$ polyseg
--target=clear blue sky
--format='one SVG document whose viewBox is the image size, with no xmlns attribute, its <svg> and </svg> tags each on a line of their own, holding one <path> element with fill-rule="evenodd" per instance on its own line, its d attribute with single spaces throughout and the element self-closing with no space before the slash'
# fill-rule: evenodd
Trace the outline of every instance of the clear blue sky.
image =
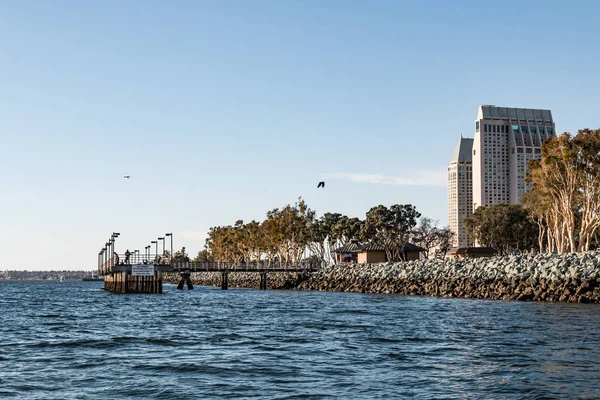
<svg viewBox="0 0 600 400">
<path fill-rule="evenodd" d="M 203 247 L 205 233 L 210 226 L 263 218 L 266 211 L 295 201 L 300 195 L 319 213 L 338 212 L 361 217 L 374 204 L 413 203 L 421 213 L 447 224 L 445 170 L 461 133 L 470 137 L 479 104 L 552 109 L 558 132 L 600 127 L 600 27 L 600 2 L 590 1 L 225 1 L 0 1 L 0 240 L 2 255 L 1 269 L 94 269 L 98 250 L 114 230 L 121 232 L 117 250 L 141 248 L 165 232 L 174 231 L 176 248 L 185 245 L 193 256 Z M 316 182 L 328 176 L 326 190 L 316 190 Z"/>
</svg>

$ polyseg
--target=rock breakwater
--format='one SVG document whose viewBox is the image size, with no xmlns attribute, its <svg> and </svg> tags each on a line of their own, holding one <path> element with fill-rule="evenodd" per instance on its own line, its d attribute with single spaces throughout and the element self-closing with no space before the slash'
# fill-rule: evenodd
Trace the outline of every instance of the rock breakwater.
<svg viewBox="0 0 600 400">
<path fill-rule="evenodd" d="M 267 274 L 267 289 L 284 290 L 294 289 L 299 286 L 301 282 L 309 277 L 294 273 L 272 272 Z M 260 274 L 255 272 L 230 272 L 228 276 L 228 286 L 232 288 L 260 288 Z M 195 272 L 191 274 L 191 279 L 194 285 L 203 286 L 221 286 L 222 276 L 221 272 Z M 178 283 L 180 279 L 178 275 L 170 274 L 165 280 L 169 283 Z"/>
<path fill-rule="evenodd" d="M 372 293 L 390 293 L 444 297 L 454 297 L 532 301 L 553 301 L 587 303 L 600 303 L 600 252 L 523 255 L 517 256 L 454 260 L 450 259 L 391 263 L 341 265 L 331 266 L 311 275 L 310 279 L 299 284 L 297 289 Z"/>
<path fill-rule="evenodd" d="M 530 301 L 552 301 L 586 303 L 600 303 L 600 251 L 582 253 L 522 255 L 505 257 L 452 259 L 369 264 L 348 264 L 328 266 L 306 277 L 295 273 L 267 273 L 267 289 L 285 289 L 354 292 L 367 293 L 390 293 L 427 296 Z M 232 272 L 228 278 L 229 287 L 260 288 L 260 275 L 255 273 Z M 193 285 L 208 286 L 221 286 L 221 274 L 217 272 L 201 272 L 192 274 Z M 172 275 L 165 279 L 175 284 L 178 280 L 178 276 Z"/>
</svg>

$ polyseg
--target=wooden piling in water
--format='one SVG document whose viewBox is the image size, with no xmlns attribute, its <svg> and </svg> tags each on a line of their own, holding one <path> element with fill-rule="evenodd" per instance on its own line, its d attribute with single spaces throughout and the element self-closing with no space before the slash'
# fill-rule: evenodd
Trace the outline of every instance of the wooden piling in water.
<svg viewBox="0 0 600 400">
<path fill-rule="evenodd" d="M 120 265 L 112 268 L 112 271 L 105 274 L 104 281 L 104 289 L 114 293 L 157 293 L 155 294 L 163 293 L 163 289 L 162 285 L 163 281 L 163 266 L 156 266 L 153 275 L 145 276 L 133 276 L 131 265 Z"/>
</svg>

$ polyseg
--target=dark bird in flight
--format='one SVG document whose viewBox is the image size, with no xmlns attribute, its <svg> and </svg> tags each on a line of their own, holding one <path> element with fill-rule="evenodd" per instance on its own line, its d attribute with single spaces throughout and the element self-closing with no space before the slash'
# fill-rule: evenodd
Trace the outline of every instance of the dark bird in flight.
<svg viewBox="0 0 600 400">
<path fill-rule="evenodd" d="M 325 186 L 325 182 L 321 181 L 320 183 L 319 181 L 317 188 L 324 188 Z"/>
<path fill-rule="evenodd" d="M 128 179 L 132 176 L 125 175 L 127 176 L 122 177 Z"/>
</svg>

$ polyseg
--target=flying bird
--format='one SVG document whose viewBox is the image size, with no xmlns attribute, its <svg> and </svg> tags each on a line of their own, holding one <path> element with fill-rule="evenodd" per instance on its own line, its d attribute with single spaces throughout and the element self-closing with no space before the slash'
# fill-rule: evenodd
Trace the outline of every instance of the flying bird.
<svg viewBox="0 0 600 400">
<path fill-rule="evenodd" d="M 321 181 L 320 183 L 319 181 L 317 188 L 324 188 L 325 186 L 325 182 Z"/>
<path fill-rule="evenodd" d="M 128 179 L 132 176 L 125 175 L 127 176 L 122 177 Z"/>
</svg>

